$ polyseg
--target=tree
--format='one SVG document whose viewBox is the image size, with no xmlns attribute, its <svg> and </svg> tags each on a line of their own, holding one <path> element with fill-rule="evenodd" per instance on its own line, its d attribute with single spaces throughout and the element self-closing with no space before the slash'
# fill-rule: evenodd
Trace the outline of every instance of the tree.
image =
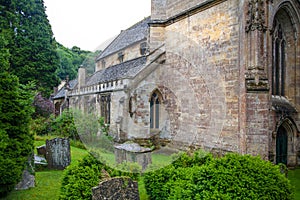
<svg viewBox="0 0 300 200">
<path fill-rule="evenodd" d="M 76 78 L 77 74 L 78 68 L 82 65 L 87 68 L 88 74 L 92 74 L 94 72 L 95 64 L 95 53 L 93 53 L 89 51 L 81 50 L 79 47 L 75 46 L 70 49 L 69 49 L 58 43 L 57 46 L 57 51 L 60 61 L 56 73 L 61 80 L 64 80 L 68 75 L 71 80 Z"/>
<path fill-rule="evenodd" d="M 11 19 L 9 25 L 13 32 L 9 45 L 11 55 L 10 60 L 12 73 L 19 77 L 20 83 L 25 84 L 31 81 L 36 81 L 37 90 L 42 92 L 43 96 L 48 96 L 52 93 L 52 88 L 58 84 L 58 78 L 55 73 L 58 66 L 58 57 L 56 51 L 56 45 L 50 25 L 46 15 L 43 0 L 10 0 L 6 8 L 12 9 L 15 14 L 14 18 Z"/>
<path fill-rule="evenodd" d="M 9 64 L 10 54 L 7 45 L 8 43 L 6 39 L 9 34 L 4 31 L 0 33 L 0 108 L 0 178 L 0 196 L 4 195 L 14 188 L 15 184 L 20 180 L 26 161 L 33 148 L 33 136 L 29 132 L 29 124 L 31 115 L 33 110 L 31 105 L 33 96 L 28 87 L 20 85 L 17 76 L 9 74 Z M 2 24 L 3 18 L 1 15 L 0 21 Z"/>
<path fill-rule="evenodd" d="M 88 74 L 90 74 L 90 75 L 94 73 L 95 71 L 95 66 L 96 62 L 95 64 L 96 57 L 102 52 L 99 50 L 96 51 L 92 53 L 90 53 L 85 57 L 87 58 L 83 61 L 82 65 L 86 68 Z"/>
</svg>

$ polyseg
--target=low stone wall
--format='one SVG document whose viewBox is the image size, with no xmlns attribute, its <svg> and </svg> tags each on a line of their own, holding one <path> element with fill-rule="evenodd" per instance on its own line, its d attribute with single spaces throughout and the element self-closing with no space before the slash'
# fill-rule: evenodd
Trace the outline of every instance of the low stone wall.
<svg viewBox="0 0 300 200">
<path fill-rule="evenodd" d="M 100 183 L 99 186 L 92 188 L 92 193 L 93 195 L 92 200 L 139 200 L 138 184 L 134 181 L 127 177 L 120 177 L 116 178 L 112 178 L 108 180 L 106 180 Z"/>
</svg>

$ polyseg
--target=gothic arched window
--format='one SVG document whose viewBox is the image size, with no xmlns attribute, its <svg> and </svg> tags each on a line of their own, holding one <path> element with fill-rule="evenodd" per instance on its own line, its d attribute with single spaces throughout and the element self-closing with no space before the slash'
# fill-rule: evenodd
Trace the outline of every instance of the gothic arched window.
<svg viewBox="0 0 300 200">
<path fill-rule="evenodd" d="M 285 94 L 285 46 L 286 46 L 281 24 L 277 21 L 275 23 L 273 37 L 273 59 L 272 82 L 272 93 L 273 95 L 277 95 L 284 96 Z"/>
<path fill-rule="evenodd" d="M 150 128 L 153 129 L 159 129 L 160 112 L 161 98 L 161 93 L 160 95 L 159 91 L 154 91 L 151 96 L 150 101 Z"/>
</svg>

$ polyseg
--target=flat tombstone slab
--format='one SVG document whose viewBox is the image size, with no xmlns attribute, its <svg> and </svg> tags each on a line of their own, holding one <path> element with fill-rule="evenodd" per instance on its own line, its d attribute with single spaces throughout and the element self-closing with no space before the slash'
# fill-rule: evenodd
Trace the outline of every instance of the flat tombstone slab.
<svg viewBox="0 0 300 200">
<path fill-rule="evenodd" d="M 100 183 L 99 186 L 92 188 L 92 193 L 93 195 L 92 200 L 139 200 L 138 184 L 127 177 L 119 177 L 117 178 L 112 178 L 108 180 L 106 180 Z"/>
<path fill-rule="evenodd" d="M 48 168 L 53 169 L 63 169 L 70 165 L 71 159 L 70 148 L 70 144 L 69 139 L 65 138 L 57 138 L 50 140 L 46 140 L 46 159 L 48 164 Z"/>
<path fill-rule="evenodd" d="M 125 143 L 123 144 L 115 145 L 115 154 L 116 162 L 118 163 L 122 163 L 123 161 L 132 162 L 136 162 L 142 166 L 142 170 L 144 170 L 146 169 L 148 165 L 152 163 L 151 150 L 150 148 L 145 148 L 136 143 Z"/>
</svg>

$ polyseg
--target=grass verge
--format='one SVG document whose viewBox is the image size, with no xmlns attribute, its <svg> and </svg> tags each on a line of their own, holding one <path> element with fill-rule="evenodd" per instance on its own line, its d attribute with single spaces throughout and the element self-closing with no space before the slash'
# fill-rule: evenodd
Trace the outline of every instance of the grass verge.
<svg viewBox="0 0 300 200">
<path fill-rule="evenodd" d="M 43 170 L 45 171 L 40 171 L 35 173 L 35 175 L 36 187 L 26 190 L 12 191 L 8 196 L 4 198 L 0 198 L 2 200 L 42 200 L 40 199 L 47 200 L 57 200 L 59 197 L 60 190 L 62 177 L 63 177 L 63 171 L 61 170 Z M 79 160 L 81 160 L 84 156 L 88 154 L 89 153 L 85 150 L 71 146 L 71 165 L 73 165 L 77 164 Z M 35 146 L 39 146 L 45 144 L 45 141 L 35 141 Z"/>
<path fill-rule="evenodd" d="M 293 199 L 298 200 L 300 199 L 300 168 L 296 168 L 298 169 L 290 170 L 289 170 L 288 174 L 288 178 L 291 182 L 292 186 L 293 184 L 295 194 L 295 198 Z"/>
</svg>

